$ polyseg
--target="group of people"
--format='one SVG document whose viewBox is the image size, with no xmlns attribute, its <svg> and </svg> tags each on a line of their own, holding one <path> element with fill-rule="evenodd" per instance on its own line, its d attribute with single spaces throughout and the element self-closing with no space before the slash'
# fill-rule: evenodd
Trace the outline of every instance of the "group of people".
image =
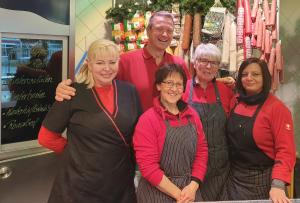
<svg viewBox="0 0 300 203">
<path fill-rule="evenodd" d="M 149 43 L 142 49 L 119 55 L 118 47 L 112 42 L 107 40 L 97 40 L 90 45 L 86 61 L 81 68 L 74 84 L 71 80 L 63 81 L 57 86 L 56 101 L 47 115 L 39 132 L 39 142 L 44 146 L 62 155 L 64 161 L 56 177 L 48 202 L 147 202 L 179 202 L 237 200 L 271 199 L 275 202 L 290 202 L 286 195 L 286 186 L 291 182 L 291 175 L 295 162 L 295 148 L 292 116 L 289 110 L 280 100 L 270 93 L 271 77 L 266 63 L 256 58 L 251 58 L 244 61 L 239 70 L 236 84 L 237 94 L 228 86 L 227 81 L 220 81 L 216 79 L 221 57 L 220 50 L 213 44 L 202 44 L 197 47 L 193 56 L 195 75 L 191 77 L 185 64 L 181 58 L 168 54 L 165 50 L 170 44 L 173 36 L 174 22 L 171 13 L 162 11 L 152 14 L 147 29 Z M 135 161 L 142 175 L 136 190 L 134 185 Z M 67 128 L 67 139 L 61 135 Z"/>
</svg>

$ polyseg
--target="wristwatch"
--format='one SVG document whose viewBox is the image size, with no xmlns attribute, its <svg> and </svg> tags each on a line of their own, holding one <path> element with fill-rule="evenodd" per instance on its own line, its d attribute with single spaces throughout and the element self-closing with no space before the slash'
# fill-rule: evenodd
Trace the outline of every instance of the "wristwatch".
<svg viewBox="0 0 300 203">
<path fill-rule="evenodd" d="M 286 189 L 286 183 L 284 181 L 277 179 L 273 179 L 271 184 L 271 188 L 272 187 L 278 188 L 284 190 Z"/>
</svg>

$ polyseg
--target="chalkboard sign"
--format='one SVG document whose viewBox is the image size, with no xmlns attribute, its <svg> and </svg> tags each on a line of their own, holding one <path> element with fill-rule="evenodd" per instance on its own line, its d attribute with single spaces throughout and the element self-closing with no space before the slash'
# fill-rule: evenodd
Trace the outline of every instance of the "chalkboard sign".
<svg viewBox="0 0 300 203">
<path fill-rule="evenodd" d="M 2 38 L 1 42 L 2 50 L 2 69 L 1 86 L 2 90 L 1 109 L 1 144 L 6 144 L 34 140 L 36 139 L 42 122 L 46 114 L 54 101 L 55 89 L 58 83 L 62 78 L 62 41 L 56 40 L 25 39 L 7 38 Z"/>
</svg>

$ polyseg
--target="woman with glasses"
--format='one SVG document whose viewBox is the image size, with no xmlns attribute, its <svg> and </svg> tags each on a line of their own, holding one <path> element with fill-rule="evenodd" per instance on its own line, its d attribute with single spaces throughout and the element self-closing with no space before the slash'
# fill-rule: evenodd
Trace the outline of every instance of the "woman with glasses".
<svg viewBox="0 0 300 203">
<path fill-rule="evenodd" d="M 160 95 L 154 99 L 154 106 L 141 115 L 136 126 L 133 140 L 136 156 L 136 160 L 142 175 L 137 190 L 137 201 L 143 203 L 164 202 L 187 202 L 200 201 L 201 197 L 199 191 L 205 175 L 207 160 L 207 145 L 202 128 L 201 122 L 196 112 L 184 102 L 181 98 L 184 91 L 187 78 L 181 66 L 176 64 L 165 65 L 158 69 L 155 75 L 155 85 Z"/>
<path fill-rule="evenodd" d="M 232 106 L 227 126 L 231 168 L 227 185 L 228 198 L 231 200 L 245 200 L 270 199 L 275 203 L 289 203 L 290 201 L 286 195 L 286 185 L 290 184 L 291 178 L 291 174 L 295 164 L 295 147 L 293 121 L 291 114 L 287 107 L 276 97 L 270 93 L 271 85 L 271 76 L 265 61 L 255 58 L 249 58 L 241 64 L 238 74 L 237 83 L 238 97 L 233 99 Z"/>
<path fill-rule="evenodd" d="M 223 83 L 215 80 L 217 75 L 221 58 L 221 52 L 216 46 L 210 43 L 205 44 L 200 44 L 196 49 L 193 58 L 194 63 L 195 75 L 192 79 L 187 82 L 187 86 L 183 98 L 186 101 L 197 111 L 201 121 L 208 145 L 208 167 L 204 182 L 200 189 L 202 197 L 204 201 L 211 201 L 226 200 L 226 196 L 224 196 L 222 192 L 227 179 L 229 170 L 228 153 L 228 148 L 225 128 L 228 112 L 229 114 L 230 101 L 233 96 L 232 90 Z"/>
<path fill-rule="evenodd" d="M 76 202 L 97 203 L 101 202 L 110 203 L 132 203 L 136 202 L 134 182 L 134 161 L 132 145 L 132 137 L 134 128 L 141 111 L 138 94 L 135 88 L 130 84 L 126 82 L 120 81 L 114 79 L 118 71 L 119 50 L 117 45 L 110 41 L 101 39 L 93 42 L 89 47 L 86 62 L 81 68 L 76 78 L 77 82 L 72 85 L 76 90 L 76 95 L 70 100 L 55 103 L 46 116 L 40 131 L 38 139 L 40 144 L 58 153 L 61 153 L 63 162 L 58 171 L 48 202 L 51 203 L 67 203 Z M 67 128 L 67 139 L 60 134 Z"/>
</svg>

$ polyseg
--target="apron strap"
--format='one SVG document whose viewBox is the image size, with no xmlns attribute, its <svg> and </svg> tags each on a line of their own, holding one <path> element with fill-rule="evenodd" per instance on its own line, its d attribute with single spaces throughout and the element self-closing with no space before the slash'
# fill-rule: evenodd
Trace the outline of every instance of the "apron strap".
<svg viewBox="0 0 300 203">
<path fill-rule="evenodd" d="M 229 117 L 233 114 L 235 109 L 239 102 L 237 101 L 236 101 L 233 108 L 230 110 Z"/>
<path fill-rule="evenodd" d="M 168 127 L 170 127 L 170 124 L 168 119 L 166 120 L 164 120 L 165 125 Z"/>
<path fill-rule="evenodd" d="M 216 96 L 216 102 L 220 104 L 221 104 L 221 100 L 219 91 L 216 84 L 216 80 L 215 77 L 212 81 L 214 88 Z M 192 102 L 193 92 L 193 86 L 195 82 L 195 78 L 194 76 L 192 80 L 190 80 L 190 86 L 189 90 L 188 103 L 191 103 Z"/>
<path fill-rule="evenodd" d="M 214 78 L 212 82 L 213 84 L 216 96 L 216 102 L 220 104 L 222 104 L 221 101 L 220 94 L 218 88 L 217 89 L 216 79 Z"/>
<path fill-rule="evenodd" d="M 193 85 L 195 82 L 195 78 L 194 76 L 192 80 L 190 80 L 190 88 L 189 91 L 190 89 L 189 93 L 188 102 L 190 104 L 192 102 L 193 92 Z"/>
<path fill-rule="evenodd" d="M 264 102 L 260 104 L 259 104 L 254 114 L 253 113 L 252 119 L 255 120 L 257 115 L 258 115 L 259 112 L 261 108 L 264 103 Z"/>
<path fill-rule="evenodd" d="M 263 101 L 263 103 L 259 104 L 252 117 L 252 119 L 254 119 L 255 120 L 257 115 L 259 112 L 264 103 Z M 236 102 L 233 108 L 231 109 L 230 114 L 231 116 L 234 111 L 236 107 L 239 103 L 240 102 Z"/>
</svg>

